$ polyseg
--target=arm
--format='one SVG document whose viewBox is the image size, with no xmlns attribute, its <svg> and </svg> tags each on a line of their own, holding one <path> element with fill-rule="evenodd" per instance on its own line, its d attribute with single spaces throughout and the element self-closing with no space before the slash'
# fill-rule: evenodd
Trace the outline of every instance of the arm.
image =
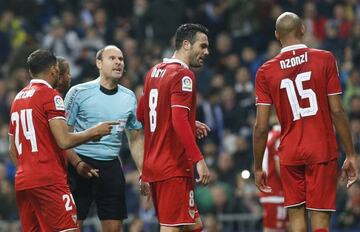
<svg viewBox="0 0 360 232">
<path fill-rule="evenodd" d="M 138 170 L 138 171 L 141 176 L 143 163 L 144 155 L 144 139 L 143 130 L 141 129 L 135 130 L 137 129 L 128 130 L 130 129 L 125 129 L 125 131 L 129 144 L 129 146 L 133 160 L 134 160 Z"/>
<path fill-rule="evenodd" d="M 17 169 L 18 163 L 16 155 L 14 136 L 13 135 L 9 135 L 9 155 L 12 162 L 15 166 Z"/>
<path fill-rule="evenodd" d="M 102 137 L 111 133 L 112 125 L 119 124 L 116 121 L 112 122 L 104 122 L 97 125 L 86 130 L 81 132 L 73 133 L 68 131 L 68 127 L 63 119 L 51 119 L 49 123 L 51 131 L 59 147 L 63 149 L 67 149 L 72 148 L 88 141 L 98 139 Z"/>
<path fill-rule="evenodd" d="M 342 105 L 340 95 L 332 95 L 328 96 L 332 119 L 337 133 L 338 133 L 346 155 L 346 159 L 342 167 L 342 178 L 348 180 L 347 187 L 350 187 L 358 178 L 358 172 L 356 164 L 355 152 L 350 131 L 349 123 L 346 114 Z"/>
<path fill-rule="evenodd" d="M 187 154 L 189 155 L 192 160 L 196 165 L 197 171 L 199 175 L 199 182 L 205 185 L 209 183 L 210 173 L 202 155 L 197 145 L 196 144 L 194 134 L 191 128 L 188 117 L 188 110 L 184 108 L 176 107 L 172 107 L 172 124 L 174 128 L 176 134 L 185 149 Z"/>
<path fill-rule="evenodd" d="M 271 192 L 271 188 L 268 186 L 266 186 L 266 173 L 262 169 L 262 165 L 263 157 L 266 146 L 268 134 L 268 128 L 269 118 L 271 106 L 265 105 L 257 105 L 257 111 L 255 124 L 253 130 L 253 151 L 255 166 L 255 183 L 259 190 L 263 192 Z"/>
</svg>

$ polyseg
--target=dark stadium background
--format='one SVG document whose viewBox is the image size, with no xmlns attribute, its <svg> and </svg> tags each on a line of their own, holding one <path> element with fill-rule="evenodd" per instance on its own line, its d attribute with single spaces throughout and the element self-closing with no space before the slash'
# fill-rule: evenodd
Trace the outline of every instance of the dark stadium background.
<svg viewBox="0 0 360 232">
<path fill-rule="evenodd" d="M 207 187 L 197 188 L 196 199 L 208 232 L 261 231 L 261 209 L 252 175 L 246 179 L 248 173 L 252 168 L 251 138 L 255 112 L 253 91 L 256 70 L 264 61 L 276 55 L 280 50 L 280 45 L 274 38 L 274 21 L 283 11 L 293 11 L 302 17 L 307 28 L 305 43 L 309 46 L 328 50 L 334 53 L 337 59 L 342 83 L 344 89 L 343 100 L 350 118 L 352 136 L 358 153 L 360 148 L 360 3 L 356 0 L 318 0 L 310 1 L 288 0 L 20 0 L 0 0 L 0 231 L 20 231 L 13 190 L 14 170 L 8 156 L 8 139 L 9 107 L 15 95 L 30 79 L 25 62 L 28 55 L 37 48 L 47 48 L 71 62 L 72 85 L 96 78 L 95 53 L 106 44 L 118 45 L 125 55 L 126 75 L 120 83 L 141 95 L 143 78 L 149 67 L 172 54 L 172 35 L 179 25 L 186 22 L 202 23 L 210 29 L 210 56 L 202 69 L 197 70 L 198 102 L 198 119 L 208 124 L 212 129 L 210 135 L 199 144 L 213 175 L 213 182 Z M 126 222 L 126 231 L 158 231 L 153 208 L 143 199 L 139 199 L 136 170 L 126 147 L 120 153 L 127 179 L 127 200 L 130 217 Z M 360 231 L 360 182 L 356 183 L 351 189 L 345 189 L 344 182 L 338 183 L 337 212 L 333 215 L 332 231 Z M 99 223 L 94 215 L 95 208 L 86 223 L 85 231 L 98 231 Z"/>
</svg>

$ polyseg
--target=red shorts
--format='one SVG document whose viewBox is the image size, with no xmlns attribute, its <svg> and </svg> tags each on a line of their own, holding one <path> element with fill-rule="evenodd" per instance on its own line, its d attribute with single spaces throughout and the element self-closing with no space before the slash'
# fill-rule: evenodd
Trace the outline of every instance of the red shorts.
<svg viewBox="0 0 360 232">
<path fill-rule="evenodd" d="M 280 165 L 280 170 L 282 183 L 285 199 L 285 207 L 292 207 L 306 203 L 306 209 L 324 211 L 335 211 L 336 207 L 335 203 L 336 199 L 336 193 L 338 170 L 337 161 L 336 159 L 327 162 L 315 164 L 294 166 Z"/>
<path fill-rule="evenodd" d="M 164 181 L 154 182 L 150 183 L 151 191 L 155 209 L 157 214 L 160 225 L 167 226 L 173 226 L 192 225 L 199 216 L 197 208 L 195 204 L 194 195 L 194 181 L 192 178 L 184 177 L 175 177 Z"/>
<path fill-rule="evenodd" d="M 285 209 L 283 204 L 269 203 L 263 203 L 263 226 L 264 228 L 273 229 L 279 231 L 285 231 L 287 227 L 287 214 L 286 209 Z"/>
<path fill-rule="evenodd" d="M 53 185 L 38 187 L 24 190 L 16 191 L 16 200 L 23 231 L 31 232 L 40 231 L 66 231 L 72 229 L 78 229 L 77 214 L 75 204 L 73 198 L 67 185 L 57 185 Z"/>
</svg>

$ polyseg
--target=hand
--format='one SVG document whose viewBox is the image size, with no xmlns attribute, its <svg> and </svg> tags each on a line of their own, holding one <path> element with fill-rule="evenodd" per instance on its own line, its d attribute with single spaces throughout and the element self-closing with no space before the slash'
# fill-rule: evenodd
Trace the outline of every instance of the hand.
<svg viewBox="0 0 360 232">
<path fill-rule="evenodd" d="M 271 193 L 272 191 L 271 187 L 266 185 L 266 180 L 267 176 L 265 172 L 261 170 L 257 170 L 259 171 L 255 171 L 255 184 L 260 191 L 266 193 Z"/>
<path fill-rule="evenodd" d="M 208 132 L 209 130 L 210 132 L 210 129 L 206 124 L 199 121 L 195 121 L 196 133 L 196 137 L 199 139 L 201 139 L 207 136 Z"/>
<path fill-rule="evenodd" d="M 144 183 L 140 177 L 139 182 L 139 187 L 141 195 L 146 196 L 148 196 L 148 198 L 151 196 L 150 187 L 149 183 L 145 182 Z"/>
<path fill-rule="evenodd" d="M 352 156 L 347 156 L 347 157 L 344 162 L 342 167 L 342 171 L 341 176 L 343 181 L 346 181 L 347 179 L 347 183 L 346 187 L 349 188 L 352 184 L 358 180 L 358 172 L 356 164 L 356 160 L 355 155 L 350 155 Z"/>
<path fill-rule="evenodd" d="M 95 169 L 91 166 L 83 161 L 79 161 L 79 162 L 76 167 L 76 170 L 77 172 L 81 177 L 89 179 L 90 178 L 95 177 L 99 177 L 99 170 L 97 169 Z"/>
<path fill-rule="evenodd" d="M 196 163 L 196 167 L 198 175 L 199 175 L 199 179 L 196 179 L 196 182 L 201 184 L 206 185 L 209 183 L 210 177 L 210 172 L 208 168 L 204 159 L 202 159 Z"/>
<path fill-rule="evenodd" d="M 117 125 L 120 123 L 117 121 L 105 121 L 107 122 L 102 122 L 98 124 L 97 125 L 92 127 L 91 130 L 93 130 L 94 134 L 93 139 L 93 141 L 97 141 L 101 139 L 103 136 L 111 134 L 111 131 L 113 127 L 113 125 Z"/>
</svg>

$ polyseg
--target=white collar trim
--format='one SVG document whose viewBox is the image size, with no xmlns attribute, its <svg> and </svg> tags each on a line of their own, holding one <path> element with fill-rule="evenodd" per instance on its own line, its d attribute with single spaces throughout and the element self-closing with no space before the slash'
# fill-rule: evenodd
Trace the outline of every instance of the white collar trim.
<svg viewBox="0 0 360 232">
<path fill-rule="evenodd" d="M 188 65 L 186 64 L 182 61 L 178 59 L 174 58 L 164 58 L 163 61 L 163 63 L 176 63 L 180 64 L 184 67 L 188 69 L 189 69 Z"/>
<path fill-rule="evenodd" d="M 33 79 L 29 82 L 32 84 L 38 84 L 39 83 L 47 85 L 49 88 L 53 88 L 47 81 L 40 79 Z"/>
<path fill-rule="evenodd" d="M 281 49 L 281 53 L 289 51 L 299 49 L 306 48 L 308 47 L 304 44 L 296 44 L 294 45 L 288 46 Z"/>
</svg>

